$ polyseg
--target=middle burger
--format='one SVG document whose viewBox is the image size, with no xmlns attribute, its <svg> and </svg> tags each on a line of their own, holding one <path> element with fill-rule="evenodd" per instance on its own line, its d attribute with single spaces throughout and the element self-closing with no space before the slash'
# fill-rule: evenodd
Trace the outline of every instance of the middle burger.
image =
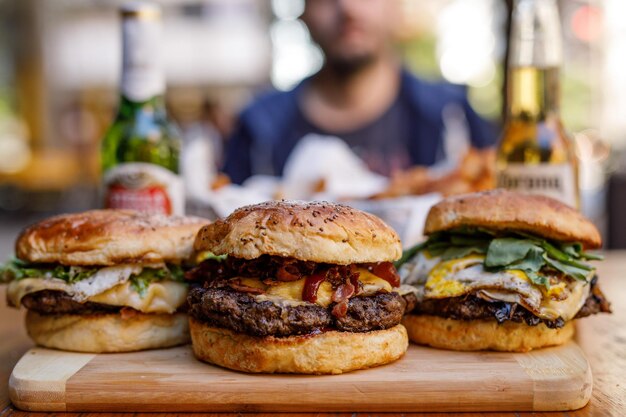
<svg viewBox="0 0 626 417">
<path fill-rule="evenodd" d="M 189 295 L 190 326 L 194 353 L 199 359 L 228 368 L 248 372 L 322 374 L 334 374 L 381 365 L 396 360 L 406 352 L 408 345 L 407 333 L 401 322 L 406 303 L 399 292 L 400 279 L 392 263 L 401 256 L 402 248 L 397 234 L 379 218 L 344 205 L 325 203 L 307 203 L 281 201 L 264 203 L 240 208 L 228 217 L 205 227 L 198 234 L 194 247 L 197 252 L 211 252 L 209 258 L 187 274 L 187 278 L 200 283 Z"/>
</svg>

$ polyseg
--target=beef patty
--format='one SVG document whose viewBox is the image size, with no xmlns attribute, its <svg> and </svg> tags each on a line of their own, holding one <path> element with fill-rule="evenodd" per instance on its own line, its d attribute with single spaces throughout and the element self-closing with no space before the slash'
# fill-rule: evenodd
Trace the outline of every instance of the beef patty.
<svg viewBox="0 0 626 417">
<path fill-rule="evenodd" d="M 371 296 L 350 298 L 345 316 L 338 318 L 331 314 L 334 304 L 326 308 L 312 303 L 296 305 L 279 305 L 271 301 L 257 301 L 253 296 L 227 287 L 221 288 L 195 288 L 191 290 L 188 299 L 190 315 L 200 321 L 216 326 L 255 336 L 285 336 L 309 334 L 329 329 L 353 332 L 364 332 L 390 328 L 400 323 L 405 310 L 405 301 L 398 293 L 382 293 Z"/>
<path fill-rule="evenodd" d="M 431 299 L 418 302 L 416 296 L 412 293 L 404 296 L 408 305 L 415 307 L 407 310 L 410 314 L 423 315 L 431 315 L 458 320 L 469 320 L 480 319 L 484 320 L 495 319 L 500 323 L 510 321 L 535 326 L 543 322 L 548 328 L 562 328 L 566 322 L 561 318 L 550 320 L 541 319 L 525 308 L 517 303 L 497 302 L 490 302 L 472 295 L 439 299 Z M 580 318 L 603 312 L 610 312 L 610 305 L 597 284 L 598 279 L 594 278 L 591 283 L 591 291 L 584 305 L 578 312 L 575 318 Z"/>
<path fill-rule="evenodd" d="M 80 303 L 74 300 L 66 292 L 51 290 L 43 290 L 23 296 L 21 304 L 27 308 L 41 314 L 83 314 L 87 315 L 103 313 L 112 313 L 120 311 L 122 307 L 92 302 Z"/>
<path fill-rule="evenodd" d="M 65 292 L 53 290 L 43 290 L 23 296 L 21 304 L 28 309 L 36 312 L 40 314 L 78 314 L 85 315 L 117 313 L 124 309 L 125 311 L 136 310 L 130 307 L 118 306 L 86 301 L 88 302 L 81 303 L 74 300 Z M 177 311 L 182 312 L 186 311 L 186 306 L 184 303 Z"/>
</svg>

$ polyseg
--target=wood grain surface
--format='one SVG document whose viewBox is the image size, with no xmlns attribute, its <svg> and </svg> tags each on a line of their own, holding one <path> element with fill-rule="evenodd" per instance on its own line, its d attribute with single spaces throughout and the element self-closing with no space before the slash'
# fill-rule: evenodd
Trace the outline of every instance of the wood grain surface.
<svg viewBox="0 0 626 417">
<path fill-rule="evenodd" d="M 333 376 L 268 375 L 233 372 L 196 361 L 189 346 L 133 353 L 91 355 L 36 348 L 27 352 L 14 369 L 9 386 L 10 397 L 18 408 L 35 411 L 258 411 L 290 412 L 306 409 L 314 411 L 360 411 L 377 412 L 400 411 L 556 411 L 579 409 L 587 403 L 591 394 L 591 375 L 588 363 L 579 347 L 572 342 L 560 347 L 547 349 L 528 354 L 485 352 L 451 352 L 412 345 L 403 359 L 386 366 Z"/>
<path fill-rule="evenodd" d="M 562 417 L 613 416 L 626 416 L 626 282 L 624 276 L 626 272 L 626 253 L 621 252 L 608 253 L 606 261 L 600 264 L 599 269 L 601 287 L 612 302 L 614 314 L 596 316 L 579 321 L 578 328 L 577 342 L 582 348 L 590 362 L 593 373 L 594 387 L 590 403 L 580 410 L 560 413 L 545 413 L 546 416 Z M 17 411 L 10 403 L 8 397 L 8 379 L 12 368 L 17 361 L 32 345 L 26 336 L 21 322 L 23 313 L 0 306 L 0 417 L 40 415 L 42 414 Z M 520 417 L 543 416 L 544 413 L 509 412 L 511 413 L 444 413 L 426 414 L 430 417 L 460 415 L 467 417 L 487 416 L 492 417 Z M 120 416 L 138 416 L 143 417 L 144 413 L 99 413 L 92 415 L 100 417 L 111 415 Z M 351 416 L 355 413 L 314 413 L 318 415 Z M 386 414 L 386 416 L 407 415 L 418 416 L 422 413 L 397 413 Z M 87 413 L 66 413 L 67 416 L 88 416 L 93 414 Z M 185 416 L 206 415 L 223 415 L 214 413 L 212 414 L 184 414 Z M 254 416 L 265 417 L 273 413 L 258 413 Z M 281 414 L 286 416 L 307 415 L 297 413 Z M 0 288 L 0 299 L 4 299 L 4 292 Z M 162 415 L 173 416 L 178 414 L 170 413 Z M 549 399 L 549 389 L 545 395 Z M 156 414 L 145 414 L 148 417 Z M 468 379 L 467 384 L 473 382 Z M 304 409 L 297 411 L 308 411 Z"/>
</svg>

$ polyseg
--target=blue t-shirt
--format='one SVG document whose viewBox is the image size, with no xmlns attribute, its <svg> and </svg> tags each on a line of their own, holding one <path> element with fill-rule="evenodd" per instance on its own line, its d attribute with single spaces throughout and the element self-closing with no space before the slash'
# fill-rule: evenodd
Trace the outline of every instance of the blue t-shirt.
<svg viewBox="0 0 626 417">
<path fill-rule="evenodd" d="M 492 146 L 495 142 L 495 127 L 478 116 L 468 103 L 465 90 L 462 86 L 440 83 L 426 83 L 406 71 L 402 71 L 399 93 L 390 107 L 377 119 L 352 131 L 344 132 L 331 132 L 321 129 L 308 120 L 301 110 L 297 100 L 307 79 L 289 92 L 272 92 L 261 96 L 245 109 L 240 116 L 237 128 L 227 146 L 224 170 L 234 183 L 240 183 L 254 174 L 281 175 L 287 159 L 299 140 L 308 134 L 315 134 L 337 136 L 346 142 L 356 154 L 362 158 L 372 171 L 385 175 L 416 165 L 431 165 L 445 158 L 444 149 L 444 129 L 443 111 L 449 105 L 455 105 L 463 111 L 473 146 L 477 148 Z"/>
</svg>

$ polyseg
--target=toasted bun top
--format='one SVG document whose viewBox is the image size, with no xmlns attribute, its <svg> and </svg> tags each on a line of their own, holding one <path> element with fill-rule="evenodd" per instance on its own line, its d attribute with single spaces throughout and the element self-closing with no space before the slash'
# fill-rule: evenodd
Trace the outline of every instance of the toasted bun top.
<svg viewBox="0 0 626 417">
<path fill-rule="evenodd" d="M 600 233 L 594 225 L 576 210 L 554 199 L 543 196 L 523 194 L 499 189 L 491 191 L 454 196 L 445 199 L 431 208 L 425 223 L 425 234 L 448 230 L 463 226 L 480 227 L 497 230 L 517 230 L 531 233 L 541 237 L 566 242 L 580 242 L 587 249 L 599 248 L 602 244 Z"/>
<path fill-rule="evenodd" d="M 344 205 L 322 202 L 309 203 L 289 201 L 273 201 L 239 208 L 228 217 L 202 228 L 195 241 L 194 248 L 199 251 L 207 250 L 219 255 L 227 254 L 238 258 L 253 259 L 266 254 L 322 263 L 343 264 L 393 261 L 401 257 L 402 249 L 398 235 L 378 217 Z"/>
<path fill-rule="evenodd" d="M 208 220 L 196 217 L 170 216 L 159 215 L 127 210 L 94 210 L 80 213 L 55 216 L 30 226 L 21 233 L 16 242 L 16 254 L 18 258 L 30 262 L 59 263 L 69 265 L 113 265 L 121 263 L 138 263 L 179 262 L 190 256 L 195 235 L 202 225 L 208 224 Z"/>
</svg>

